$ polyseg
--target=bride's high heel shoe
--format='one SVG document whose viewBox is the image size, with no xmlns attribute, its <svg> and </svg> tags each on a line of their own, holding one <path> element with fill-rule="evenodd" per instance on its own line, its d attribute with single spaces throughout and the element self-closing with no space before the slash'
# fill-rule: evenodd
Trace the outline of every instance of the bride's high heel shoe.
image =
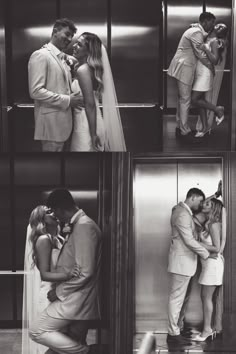
<svg viewBox="0 0 236 354">
<path fill-rule="evenodd" d="M 210 136 L 211 132 L 211 128 L 208 129 L 208 130 L 204 132 L 198 131 L 195 135 L 196 138 L 203 137 L 207 134 L 209 134 Z"/>
<path fill-rule="evenodd" d="M 216 116 L 216 121 L 217 125 L 221 124 L 223 121 L 225 117 L 224 116 L 224 107 L 223 106 L 219 106 L 219 108 L 223 111 L 223 115 L 220 117 Z"/>
<path fill-rule="evenodd" d="M 194 341 L 203 342 L 207 340 L 209 338 L 211 338 L 212 341 L 216 336 L 216 331 L 213 331 L 206 336 L 204 337 L 200 335 L 202 334 L 200 334 L 195 337 L 191 339 Z"/>
</svg>

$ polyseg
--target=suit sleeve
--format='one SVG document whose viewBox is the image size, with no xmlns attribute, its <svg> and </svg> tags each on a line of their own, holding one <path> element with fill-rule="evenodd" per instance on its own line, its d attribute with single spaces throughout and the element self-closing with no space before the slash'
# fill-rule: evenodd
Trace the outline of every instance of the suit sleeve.
<svg viewBox="0 0 236 354">
<path fill-rule="evenodd" d="M 197 253 L 200 257 L 204 259 L 208 258 L 209 254 L 209 252 L 202 246 L 201 246 L 199 242 L 195 240 L 192 230 L 192 220 L 189 215 L 185 214 L 181 214 L 176 220 L 176 224 L 175 225 L 183 241 L 188 248 L 195 253 Z"/>
<path fill-rule="evenodd" d="M 79 226 L 78 231 L 79 237 L 77 237 L 72 234 L 71 237 L 73 237 L 73 244 L 75 255 L 75 263 L 80 267 L 80 272 L 78 276 L 71 279 L 65 282 L 59 284 L 56 288 L 56 293 L 58 298 L 62 301 L 71 293 L 80 289 L 84 288 L 93 276 L 96 270 L 97 264 L 97 257 L 98 243 L 99 241 L 97 232 L 91 225 L 87 224 L 83 224 Z"/>
<path fill-rule="evenodd" d="M 199 48 L 202 43 L 203 45 L 204 41 L 203 34 L 199 31 L 197 31 L 191 35 L 190 39 L 191 43 L 194 53 L 195 54 L 197 58 L 201 59 L 206 58 L 206 53 L 205 55 L 204 51 Z"/>
<path fill-rule="evenodd" d="M 46 88 L 47 76 L 48 68 L 48 64 L 46 55 L 40 51 L 35 51 L 31 56 L 28 65 L 29 92 L 32 99 L 38 100 L 44 102 L 48 107 L 52 107 L 65 110 L 69 107 L 70 103 L 70 95 L 61 94 L 51 91 Z"/>
</svg>

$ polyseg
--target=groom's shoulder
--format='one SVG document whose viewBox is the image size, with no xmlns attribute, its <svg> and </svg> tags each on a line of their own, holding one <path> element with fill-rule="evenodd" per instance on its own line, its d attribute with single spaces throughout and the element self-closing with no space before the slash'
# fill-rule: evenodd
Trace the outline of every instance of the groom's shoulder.
<svg viewBox="0 0 236 354">
<path fill-rule="evenodd" d="M 181 202 L 180 202 L 172 208 L 172 212 L 175 213 L 188 213 L 187 209 L 185 208 L 183 203 Z"/>
<path fill-rule="evenodd" d="M 49 52 L 46 45 L 45 45 L 40 48 L 34 51 L 31 55 L 31 57 L 36 56 L 44 56 L 48 55 Z"/>
<path fill-rule="evenodd" d="M 184 35 L 189 36 L 199 33 L 200 34 L 202 34 L 202 32 L 199 26 L 192 26 L 187 29 L 186 30 L 184 33 Z"/>
</svg>

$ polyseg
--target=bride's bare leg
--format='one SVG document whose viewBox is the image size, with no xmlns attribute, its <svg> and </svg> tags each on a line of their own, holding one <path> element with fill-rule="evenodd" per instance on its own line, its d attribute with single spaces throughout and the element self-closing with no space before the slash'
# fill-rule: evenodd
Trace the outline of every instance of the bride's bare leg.
<svg viewBox="0 0 236 354">
<path fill-rule="evenodd" d="M 221 118 L 224 114 L 224 107 L 220 106 L 217 106 L 205 100 L 205 92 L 196 91 L 192 91 L 192 98 L 191 103 L 195 106 L 199 108 L 204 108 L 204 109 L 213 111 L 216 115 L 217 117 Z"/>
<path fill-rule="evenodd" d="M 203 308 L 203 317 L 204 321 L 202 335 L 203 336 L 207 335 L 207 334 L 212 332 L 212 326 L 211 328 L 213 309 L 213 294 L 216 288 L 216 286 L 212 286 L 202 285 L 201 293 L 201 297 Z"/>
<path fill-rule="evenodd" d="M 207 113 L 206 109 L 202 108 L 200 108 L 199 111 L 202 124 L 202 132 L 206 132 L 208 129 L 207 114 Z"/>
</svg>

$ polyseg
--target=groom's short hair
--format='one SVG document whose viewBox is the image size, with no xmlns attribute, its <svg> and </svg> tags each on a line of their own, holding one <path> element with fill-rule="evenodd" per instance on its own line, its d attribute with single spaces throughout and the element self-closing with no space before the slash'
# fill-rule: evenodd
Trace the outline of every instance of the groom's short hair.
<svg viewBox="0 0 236 354">
<path fill-rule="evenodd" d="M 188 192 L 186 197 L 187 199 L 192 197 L 193 196 L 198 196 L 198 197 L 202 196 L 205 201 L 205 195 L 202 190 L 201 190 L 197 188 L 191 188 Z"/>
<path fill-rule="evenodd" d="M 52 191 L 47 200 L 47 206 L 52 209 L 56 209 L 59 208 L 69 210 L 73 209 L 76 205 L 74 200 L 71 194 L 68 190 L 64 188 L 59 188 L 61 189 L 56 189 Z"/>
<path fill-rule="evenodd" d="M 73 21 L 67 18 L 60 18 L 62 19 L 57 19 L 53 27 L 53 29 L 52 34 L 53 34 L 58 31 L 65 27 L 69 27 L 69 28 L 73 33 L 74 34 L 76 33 L 77 29 Z"/>
<path fill-rule="evenodd" d="M 215 15 L 210 12 L 204 12 L 202 13 L 201 13 L 199 17 L 199 21 L 200 23 L 206 21 L 204 20 L 211 21 L 209 20 L 214 20 L 216 19 Z"/>
</svg>

